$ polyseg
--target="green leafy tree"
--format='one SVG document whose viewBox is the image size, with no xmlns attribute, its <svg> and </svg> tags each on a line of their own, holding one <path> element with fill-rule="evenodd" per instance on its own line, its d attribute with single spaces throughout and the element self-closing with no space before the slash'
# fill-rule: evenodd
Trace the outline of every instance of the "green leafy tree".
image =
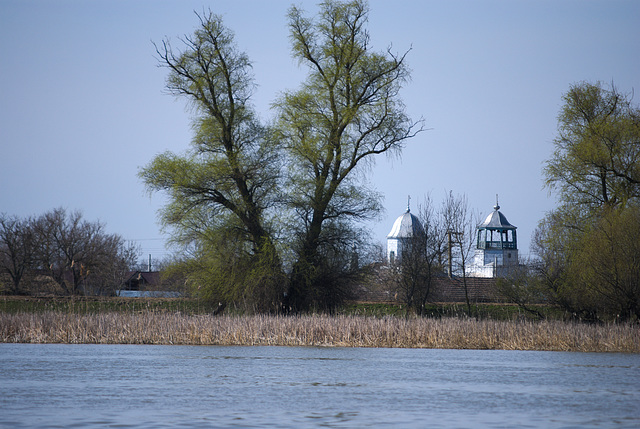
<svg viewBox="0 0 640 429">
<path fill-rule="evenodd" d="M 321 4 L 318 21 L 307 19 L 297 7 L 290 8 L 289 17 L 294 57 L 310 68 L 308 78 L 298 91 L 285 93 L 275 104 L 279 116 L 273 132 L 260 124 L 250 104 L 253 86 L 249 59 L 235 47 L 231 32 L 223 26 L 221 19 L 211 13 L 202 19 L 193 36 L 183 37 L 181 51 L 174 50 L 167 39 L 156 49 L 161 65 L 169 69 L 167 87 L 172 94 L 186 99 L 194 110 L 195 139 L 187 155 L 161 154 L 140 172 L 149 190 L 166 192 L 171 200 L 162 212 L 162 223 L 173 232 L 174 241 L 190 253 L 184 263 L 195 291 L 215 299 L 243 304 L 259 311 L 271 310 L 286 293 L 287 307 L 297 311 L 314 307 L 328 309 L 348 297 L 355 249 L 363 247 L 366 237 L 357 222 L 375 216 L 380 209 L 380 196 L 365 185 L 366 168 L 374 155 L 400 150 L 404 141 L 421 130 L 421 122 L 414 123 L 406 116 L 398 92 L 409 76 L 404 55 L 371 52 L 366 27 L 368 9 L 363 1 L 342 2 L 328 1 Z"/>
<path fill-rule="evenodd" d="M 558 136 L 554 141 L 555 151 L 544 167 L 546 183 L 550 190 L 558 191 L 560 206 L 546 216 L 539 226 L 536 234 L 534 251 L 538 257 L 536 266 L 550 299 L 579 316 L 594 319 L 616 315 L 622 318 L 638 317 L 638 305 L 640 294 L 637 285 L 637 246 L 632 243 L 640 223 L 637 213 L 640 206 L 640 109 L 632 104 L 630 96 L 619 92 L 614 86 L 606 87 L 599 83 L 593 84 L 584 82 L 572 86 L 564 97 L 565 103 L 559 116 Z"/>
<path fill-rule="evenodd" d="M 561 208 L 549 212 L 539 224 L 534 233 L 531 249 L 535 257 L 531 262 L 532 269 L 540 282 L 541 292 L 546 302 L 557 305 L 574 314 L 581 313 L 580 304 L 576 300 L 580 295 L 571 292 L 573 285 L 570 269 L 575 260 L 575 252 L 582 232 L 577 226 L 581 223 L 576 220 L 575 214 Z"/>
<path fill-rule="evenodd" d="M 289 23 L 294 58 L 309 69 L 307 79 L 298 90 L 284 93 L 275 105 L 279 113 L 278 136 L 288 154 L 289 188 L 288 203 L 297 216 L 293 248 L 295 255 L 288 294 L 288 305 L 298 311 L 312 307 L 329 308 L 340 302 L 346 295 L 338 281 L 340 277 L 332 255 L 346 254 L 342 237 L 354 235 L 354 222 L 375 216 L 380 209 L 380 197 L 364 185 L 364 171 L 375 155 L 399 151 L 405 141 L 422 129 L 421 122 L 412 122 L 406 113 L 398 92 L 410 76 L 405 61 L 406 53 L 397 56 L 389 50 L 381 53 L 371 50 L 367 29 L 368 6 L 364 1 L 356 0 L 349 2 L 326 1 L 320 4 L 320 11 L 315 20 L 305 17 L 302 10 L 294 6 L 289 10 Z"/>
<path fill-rule="evenodd" d="M 242 296 L 248 306 L 260 306 L 266 301 L 259 298 L 269 296 L 268 302 L 275 302 L 284 290 L 282 269 L 273 237 L 273 229 L 269 218 L 277 201 L 281 158 L 266 129 L 260 124 L 250 103 L 254 85 L 249 58 L 235 46 L 232 33 L 224 26 L 220 17 L 210 13 L 200 19 L 200 25 L 191 36 L 183 37 L 181 50 L 175 51 L 168 39 L 156 48 L 160 64 L 169 70 L 167 88 L 173 95 L 184 98 L 193 109 L 195 134 L 190 151 L 185 155 L 165 153 L 157 157 L 139 173 L 150 191 L 165 191 L 169 196 L 169 203 L 162 212 L 162 223 L 174 232 L 174 242 L 192 249 L 197 266 L 208 268 L 193 270 L 193 280 L 217 299 L 237 299 Z M 239 277 L 237 267 L 264 267 L 257 276 L 252 276 L 250 283 L 262 290 L 246 295 L 234 289 L 245 287 L 248 272 Z"/>
<path fill-rule="evenodd" d="M 583 82 L 572 86 L 563 98 L 565 103 L 559 115 L 558 136 L 554 141 L 555 150 L 552 157 L 548 160 L 544 169 L 546 184 L 550 190 L 558 191 L 561 202 L 567 205 L 573 205 L 587 215 L 606 205 L 610 206 L 625 205 L 630 202 L 637 202 L 640 197 L 640 111 L 631 102 L 630 96 L 620 93 L 614 86 L 607 88 L 600 83 L 592 84 Z"/>
<path fill-rule="evenodd" d="M 635 319 L 640 321 L 640 207 L 629 207 L 625 209 L 619 208 L 607 210 L 580 238 L 575 254 L 575 262 L 572 266 L 572 277 L 580 286 L 580 301 L 586 309 L 594 314 L 605 314 L 623 320 Z"/>
</svg>

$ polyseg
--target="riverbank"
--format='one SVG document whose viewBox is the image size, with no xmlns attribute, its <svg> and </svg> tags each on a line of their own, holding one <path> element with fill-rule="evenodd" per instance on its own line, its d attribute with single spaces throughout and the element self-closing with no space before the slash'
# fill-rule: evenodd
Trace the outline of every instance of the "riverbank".
<svg viewBox="0 0 640 429">
<path fill-rule="evenodd" d="M 52 311 L 37 313 L 0 313 L 0 342 L 9 343 L 126 344 L 227 345 L 374 347 L 528 350 L 595 352 L 617 352 L 640 353 L 640 331 L 637 326 L 620 324 L 599 325 L 557 321 L 505 321 L 452 318 L 404 318 L 389 316 L 379 318 L 349 315 L 330 316 L 322 315 L 296 316 L 230 316 L 192 315 L 143 311 L 128 313 L 108 312 L 93 314 L 75 314 Z"/>
</svg>

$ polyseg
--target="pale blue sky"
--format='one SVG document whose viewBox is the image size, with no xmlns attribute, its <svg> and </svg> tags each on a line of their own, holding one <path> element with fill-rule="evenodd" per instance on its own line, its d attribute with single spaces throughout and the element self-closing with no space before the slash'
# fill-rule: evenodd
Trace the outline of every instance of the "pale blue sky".
<svg viewBox="0 0 640 429">
<path fill-rule="evenodd" d="M 108 230 L 141 243 L 145 256 L 152 252 L 154 258 L 166 255 L 155 212 L 164 203 L 161 195 L 148 196 L 137 176 L 138 169 L 163 151 L 184 152 L 191 141 L 190 120 L 183 101 L 164 94 L 165 69 L 157 68 L 152 42 L 192 33 L 198 22 L 193 12 L 209 8 L 224 17 L 226 25 L 235 32 L 237 44 L 252 59 L 258 88 L 254 102 L 264 120 L 273 117 L 268 107 L 280 91 L 295 88 L 305 75 L 291 58 L 285 16 L 292 1 L 58 0 L 54 1 L 0 0 L 0 211 L 21 216 L 37 215 L 59 206 L 82 210 L 86 219 L 105 221 Z M 414 73 L 402 95 L 412 118 L 424 117 L 428 130 L 409 142 L 400 159 L 379 158 L 370 179 L 385 198 L 386 214 L 371 226 L 374 238 L 382 244 L 396 217 L 404 212 L 409 194 L 414 210 L 427 192 L 439 203 L 447 190 L 467 194 L 471 207 L 487 215 L 499 194 L 503 213 L 518 229 L 521 254 L 529 253 L 530 235 L 545 212 L 553 208 L 555 200 L 542 187 L 541 168 L 551 152 L 562 95 L 571 84 L 584 80 L 614 82 L 621 91 L 640 91 L 640 2 L 612 0 L 518 1 L 372 1 L 369 27 L 373 48 L 383 50 L 391 43 L 398 52 L 412 48 L 407 60 Z M 317 2 L 296 2 L 312 13 Z"/>
</svg>

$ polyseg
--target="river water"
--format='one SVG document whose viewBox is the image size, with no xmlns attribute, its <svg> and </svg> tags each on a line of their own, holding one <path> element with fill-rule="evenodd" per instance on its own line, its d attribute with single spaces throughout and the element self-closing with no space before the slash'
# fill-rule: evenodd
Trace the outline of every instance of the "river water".
<svg viewBox="0 0 640 429">
<path fill-rule="evenodd" d="M 68 345 L 0 344 L 0 427 L 20 428 L 87 427 L 151 428 L 174 427 L 243 427 L 313 428 L 320 427 L 352 428 L 369 427 L 410 428 L 581 428 L 640 428 L 640 355 L 630 354 L 455 350 L 276 347 Z"/>
</svg>

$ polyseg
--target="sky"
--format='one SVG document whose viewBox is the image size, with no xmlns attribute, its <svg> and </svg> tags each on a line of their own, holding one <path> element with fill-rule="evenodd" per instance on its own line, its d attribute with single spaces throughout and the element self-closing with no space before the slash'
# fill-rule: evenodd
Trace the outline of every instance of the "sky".
<svg viewBox="0 0 640 429">
<path fill-rule="evenodd" d="M 162 194 L 148 194 L 138 175 L 139 169 L 165 150 L 183 154 L 189 147 L 193 133 L 185 101 L 168 95 L 164 85 L 168 70 L 159 67 L 153 44 L 168 38 L 176 45 L 180 36 L 192 34 L 199 23 L 194 11 L 212 10 L 235 32 L 237 46 L 250 57 L 257 86 L 253 101 L 262 120 L 273 119 L 271 104 L 282 91 L 297 89 L 306 73 L 291 56 L 286 16 L 291 0 L 197 0 L 0 0 L 0 212 L 25 217 L 44 213 L 58 207 L 82 211 L 85 220 L 104 222 L 108 231 L 142 246 L 141 259 L 166 257 L 172 252 L 164 246 L 169 235 L 160 228 L 157 212 L 167 200 Z M 426 130 L 408 142 L 400 157 L 378 157 L 367 178 L 384 198 L 385 213 L 368 225 L 375 241 L 383 244 L 395 219 L 406 211 L 408 195 L 414 213 L 427 195 L 438 205 L 449 191 L 467 197 L 469 207 L 483 217 L 491 212 L 498 196 L 502 212 L 517 229 L 520 255 L 528 255 L 532 232 L 542 217 L 556 206 L 556 196 L 543 187 L 542 167 L 552 153 L 563 95 L 571 85 L 582 81 L 612 83 L 623 92 L 640 92 L 640 2 L 635 0 L 397 1 L 370 0 L 369 31 L 373 50 L 410 51 L 407 58 L 413 77 L 400 94 L 412 119 L 424 118 Z M 311 15 L 317 11 L 317 1 L 296 1 Z"/>
</svg>

